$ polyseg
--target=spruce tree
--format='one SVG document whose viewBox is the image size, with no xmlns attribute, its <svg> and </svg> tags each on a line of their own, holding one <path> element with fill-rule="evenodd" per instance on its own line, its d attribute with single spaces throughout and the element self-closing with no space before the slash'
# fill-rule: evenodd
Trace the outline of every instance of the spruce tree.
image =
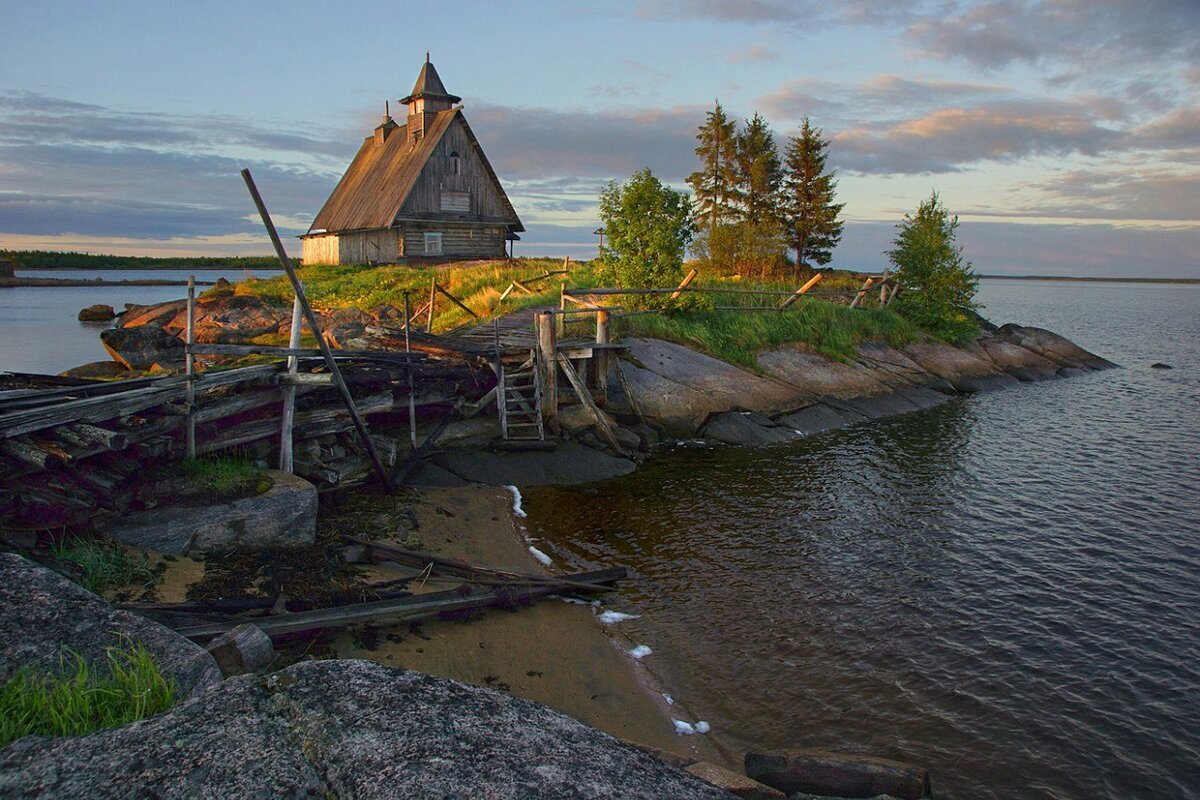
<svg viewBox="0 0 1200 800">
<path fill-rule="evenodd" d="M 744 130 L 736 136 L 738 175 L 738 196 L 742 209 L 742 220 L 753 226 L 760 227 L 777 221 L 779 216 L 779 195 L 782 178 L 781 164 L 774 137 L 767 123 L 756 111 L 752 118 L 746 122 Z"/>
<path fill-rule="evenodd" d="M 687 180 L 695 195 L 699 217 L 708 223 L 710 236 L 714 234 L 719 225 L 729 220 L 736 213 L 737 171 L 735 122 L 728 118 L 718 100 L 713 111 L 707 114 L 705 122 L 699 129 L 697 136 L 699 145 L 694 149 L 702 164 L 702 169 L 689 176 Z"/>
<path fill-rule="evenodd" d="M 796 251 L 797 258 L 796 267 L 798 275 L 803 269 L 830 263 L 833 248 L 840 242 L 843 229 L 839 216 L 844 205 L 833 202 L 837 183 L 832 172 L 826 174 L 826 152 L 829 142 L 821 137 L 821 129 L 813 128 L 806 116 L 799 135 L 790 137 L 786 153 L 786 171 L 783 183 L 783 217 L 789 243 Z"/>
</svg>

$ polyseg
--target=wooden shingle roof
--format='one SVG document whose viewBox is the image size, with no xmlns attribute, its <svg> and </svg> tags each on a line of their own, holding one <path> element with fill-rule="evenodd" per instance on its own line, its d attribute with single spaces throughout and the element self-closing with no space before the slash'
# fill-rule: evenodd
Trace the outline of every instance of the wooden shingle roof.
<svg viewBox="0 0 1200 800">
<path fill-rule="evenodd" d="M 524 230 L 496 175 L 458 108 L 437 113 L 427 125 L 424 135 L 415 141 L 410 141 L 405 125 L 392 128 L 383 143 L 377 144 L 374 136 L 367 137 L 350 165 L 316 217 L 308 232 L 339 232 L 390 227 L 393 223 L 441 139 L 456 119 L 461 122 L 496 188 L 510 217 L 506 222 L 513 230 Z"/>
</svg>

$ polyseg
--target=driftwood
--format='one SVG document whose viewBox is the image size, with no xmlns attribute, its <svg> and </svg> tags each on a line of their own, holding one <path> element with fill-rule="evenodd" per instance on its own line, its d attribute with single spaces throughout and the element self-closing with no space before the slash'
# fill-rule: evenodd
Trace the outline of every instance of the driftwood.
<svg viewBox="0 0 1200 800">
<path fill-rule="evenodd" d="M 453 612 L 498 607 L 513 608 L 530 603 L 534 599 L 567 590 L 576 585 L 594 586 L 615 581 L 624 570 L 606 570 L 567 575 L 558 583 L 548 582 L 524 587 L 504 586 L 452 590 L 310 611 L 244 619 L 239 622 L 252 622 L 272 638 L 306 631 L 371 622 L 400 621 L 424 619 Z M 178 633 L 195 641 L 205 641 L 228 631 L 233 627 L 228 621 L 176 628 Z"/>
</svg>

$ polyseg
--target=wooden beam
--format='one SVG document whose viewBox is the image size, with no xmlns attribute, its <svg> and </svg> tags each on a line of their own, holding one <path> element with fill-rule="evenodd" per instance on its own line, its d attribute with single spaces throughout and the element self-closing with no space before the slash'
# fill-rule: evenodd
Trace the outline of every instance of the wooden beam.
<svg viewBox="0 0 1200 800">
<path fill-rule="evenodd" d="M 195 342 L 194 330 L 195 318 L 195 278 L 193 274 L 188 276 L 186 311 L 185 355 L 185 373 L 188 378 L 186 395 L 187 415 L 185 434 L 185 453 L 187 458 L 194 459 L 196 455 L 196 421 L 194 416 L 195 394 L 195 386 L 192 377 L 195 371 L 192 347 Z"/>
<path fill-rule="evenodd" d="M 697 270 L 693 268 L 689 272 L 671 295 L 669 299 L 673 301 L 677 300 L 683 292 L 694 279 L 698 275 Z"/>
<path fill-rule="evenodd" d="M 570 361 L 564 354 L 558 354 L 558 363 L 584 408 L 589 413 L 602 437 L 617 456 L 625 455 L 608 420 L 595 404 L 585 386 Z"/>
<path fill-rule="evenodd" d="M 428 312 L 426 328 L 426 333 L 433 334 L 433 322 L 435 310 L 436 292 L 437 288 L 436 277 L 436 273 L 431 279 L 431 283 L 428 307 Z"/>
<path fill-rule="evenodd" d="M 594 585 L 613 581 L 612 570 L 568 574 L 559 585 L 548 583 L 518 588 L 510 585 L 486 588 L 457 589 L 398 598 L 274 616 L 257 617 L 176 628 L 178 633 L 195 641 L 206 641 L 244 622 L 252 622 L 269 635 L 274 637 L 316 629 L 387 620 L 399 621 L 425 619 L 449 612 L 500 606 L 508 607 L 569 589 L 566 583 Z"/>
<path fill-rule="evenodd" d="M 557 392 L 557 369 L 556 364 L 557 340 L 553 313 L 540 313 L 535 316 L 537 335 L 536 354 L 540 384 L 542 418 L 546 428 L 554 433 L 558 433 L 557 410 L 558 403 Z"/>
<path fill-rule="evenodd" d="M 248 188 L 277 253 L 293 287 L 295 298 L 299 303 L 311 330 L 315 337 L 324 357 L 329 370 L 350 414 L 359 435 L 386 490 L 391 492 L 391 483 L 368 432 L 356 408 L 352 397 L 329 347 L 322 334 L 319 322 L 307 300 L 303 287 L 280 240 L 277 232 L 248 169 L 243 169 L 241 173 Z"/>
<path fill-rule="evenodd" d="M 818 272 L 789 297 L 781 303 L 778 310 L 784 310 L 790 306 L 822 280 L 824 273 Z"/>
<path fill-rule="evenodd" d="M 434 285 L 437 291 L 449 299 L 460 308 L 465 311 L 475 319 L 479 319 L 479 315 L 464 304 L 461 301 L 435 282 Z"/>
<path fill-rule="evenodd" d="M 850 304 L 850 308 L 856 308 L 865 296 L 874 283 L 874 279 L 868 276 Z"/>
</svg>

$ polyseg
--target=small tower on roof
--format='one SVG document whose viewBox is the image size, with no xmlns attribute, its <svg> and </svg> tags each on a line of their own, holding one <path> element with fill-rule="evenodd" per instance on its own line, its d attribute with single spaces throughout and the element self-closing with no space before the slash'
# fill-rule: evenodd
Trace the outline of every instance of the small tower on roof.
<svg viewBox="0 0 1200 800">
<path fill-rule="evenodd" d="M 448 93 L 430 59 L 428 50 L 425 62 L 409 96 L 399 101 L 408 107 L 407 129 L 409 140 L 414 142 L 423 138 L 431 120 L 437 113 L 448 110 L 461 101 L 460 97 Z"/>
</svg>

